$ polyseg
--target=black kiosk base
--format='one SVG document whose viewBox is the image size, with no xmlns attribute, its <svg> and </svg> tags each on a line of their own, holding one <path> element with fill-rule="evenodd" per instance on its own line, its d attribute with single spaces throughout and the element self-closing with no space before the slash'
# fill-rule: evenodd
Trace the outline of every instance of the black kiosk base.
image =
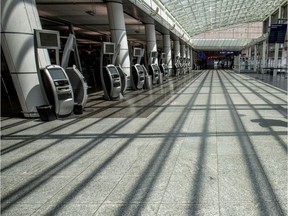
<svg viewBox="0 0 288 216">
<path fill-rule="evenodd" d="M 52 121 L 56 119 L 56 116 L 54 110 L 51 105 L 40 105 L 42 106 L 37 106 L 36 108 L 41 120 L 44 121 Z"/>
</svg>

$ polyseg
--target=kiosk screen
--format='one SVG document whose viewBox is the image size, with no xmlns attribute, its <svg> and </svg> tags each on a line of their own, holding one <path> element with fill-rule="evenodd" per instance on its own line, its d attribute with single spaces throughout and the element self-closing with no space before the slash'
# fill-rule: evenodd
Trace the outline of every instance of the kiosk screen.
<svg viewBox="0 0 288 216">
<path fill-rule="evenodd" d="M 63 79 L 67 79 L 64 73 L 61 69 L 57 68 L 52 68 L 54 69 L 48 69 L 49 72 L 53 80 Z"/>
<path fill-rule="evenodd" d="M 158 69 L 156 65 L 151 65 L 154 71 L 158 71 Z"/>
<path fill-rule="evenodd" d="M 133 56 L 136 57 L 141 57 L 141 48 L 134 48 L 134 51 Z"/>
<path fill-rule="evenodd" d="M 138 65 L 136 67 L 139 72 L 143 70 L 142 66 Z"/>
<path fill-rule="evenodd" d="M 59 49 L 60 47 L 60 39 L 59 32 L 50 30 L 35 30 L 35 36 L 38 48 L 55 49 Z"/>
<path fill-rule="evenodd" d="M 113 55 L 115 51 L 115 44 L 113 43 L 108 42 L 105 42 L 103 43 L 104 47 L 103 53 L 105 54 L 112 55 Z"/>
<path fill-rule="evenodd" d="M 110 70 L 111 75 L 115 75 L 116 73 L 118 76 L 118 72 L 116 68 L 117 67 L 108 67 L 109 72 Z"/>
</svg>

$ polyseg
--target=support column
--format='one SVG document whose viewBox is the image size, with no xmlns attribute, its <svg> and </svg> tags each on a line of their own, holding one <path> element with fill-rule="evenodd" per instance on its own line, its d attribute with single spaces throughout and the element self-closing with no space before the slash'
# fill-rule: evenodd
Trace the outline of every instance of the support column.
<svg viewBox="0 0 288 216">
<path fill-rule="evenodd" d="M 274 58 L 273 67 L 275 68 L 279 67 L 278 62 L 279 54 L 279 50 L 280 44 L 279 43 L 275 43 L 275 47 Z M 281 7 L 279 7 L 278 16 L 278 18 L 281 18 Z M 277 70 L 273 70 L 273 76 L 277 76 Z"/>
<path fill-rule="evenodd" d="M 266 56 L 267 58 L 266 54 L 267 46 L 267 41 L 265 41 L 267 40 L 263 41 L 262 50 L 262 54 L 261 58 L 262 60 L 261 64 L 262 68 L 266 67 L 268 66 L 266 64 L 267 60 Z M 262 73 L 264 73 L 264 70 L 262 69 Z"/>
<path fill-rule="evenodd" d="M 127 75 L 128 82 L 127 85 L 128 88 L 131 87 L 130 72 L 130 61 L 127 36 L 124 17 L 122 0 L 107 0 L 107 8 L 109 20 L 109 25 L 111 33 L 112 40 L 116 45 L 120 44 L 120 52 L 116 60 L 116 65 L 120 64 L 123 70 Z"/>
<path fill-rule="evenodd" d="M 168 34 L 164 35 L 163 36 L 163 45 L 164 53 L 166 53 L 166 57 L 165 62 L 166 63 L 169 70 L 169 76 L 171 75 L 172 69 L 172 59 L 171 48 L 171 44 L 170 35 Z"/>
<path fill-rule="evenodd" d="M 257 70 L 257 44 L 255 44 L 254 47 L 254 67 L 253 68 L 255 73 Z"/>
<path fill-rule="evenodd" d="M 250 72 L 251 68 L 251 63 L 252 51 L 252 47 L 249 47 L 248 50 L 248 69 Z"/>
<path fill-rule="evenodd" d="M 148 64 L 149 66 L 152 62 L 152 60 L 149 56 L 151 51 L 157 51 L 156 35 L 155 30 L 155 25 L 153 24 L 147 23 L 149 24 L 145 24 L 145 28 L 146 40 L 147 48 Z M 158 61 L 155 62 L 158 64 Z"/>
<path fill-rule="evenodd" d="M 174 42 L 173 40 L 174 55 L 174 60 L 173 64 L 174 66 L 176 62 L 176 58 L 177 56 L 180 57 L 180 44 L 179 40 L 175 40 Z M 173 75 L 176 76 L 176 71 L 173 71 Z"/>
<path fill-rule="evenodd" d="M 34 29 L 42 29 L 35 1 L 33 0 L 20 0 L 16 1 L 6 0 L 2 0 L 1 5 L 2 22 L 1 23 L 1 44 L 8 66 L 19 100 L 23 113 L 25 117 L 38 117 L 36 106 L 47 104 L 45 100 L 40 87 L 35 55 L 34 48 Z M 38 51 L 39 66 L 44 67 L 51 64 L 47 50 L 42 49 Z"/>
<path fill-rule="evenodd" d="M 186 58 L 189 58 L 190 55 L 189 50 L 189 46 L 187 45 L 185 45 L 185 54 Z"/>
<path fill-rule="evenodd" d="M 182 42 L 180 46 L 180 49 L 181 57 L 186 57 L 185 47 L 186 49 L 186 47 L 184 42 Z"/>
</svg>

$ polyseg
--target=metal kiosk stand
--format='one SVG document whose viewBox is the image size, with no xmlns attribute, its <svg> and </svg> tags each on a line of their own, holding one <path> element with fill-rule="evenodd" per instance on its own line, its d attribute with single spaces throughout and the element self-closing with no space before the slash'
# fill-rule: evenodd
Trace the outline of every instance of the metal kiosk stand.
<svg viewBox="0 0 288 216">
<path fill-rule="evenodd" d="M 44 97 L 46 96 L 47 105 L 37 107 L 38 112 L 44 108 L 51 108 L 52 114 L 56 115 L 56 117 L 66 117 L 70 115 L 73 111 L 74 103 L 74 98 L 71 84 L 67 75 L 64 69 L 59 66 L 59 57 L 60 41 L 59 32 L 55 31 L 45 30 L 34 30 L 34 36 L 36 62 L 40 85 L 43 92 Z M 56 59 L 56 65 L 47 65 L 46 67 L 42 68 L 39 67 L 38 52 L 38 48 L 49 49 L 55 49 Z M 49 120 L 52 118 L 43 118 L 43 120 Z M 39 113 L 39 114 L 41 118 L 41 113 Z"/>
</svg>

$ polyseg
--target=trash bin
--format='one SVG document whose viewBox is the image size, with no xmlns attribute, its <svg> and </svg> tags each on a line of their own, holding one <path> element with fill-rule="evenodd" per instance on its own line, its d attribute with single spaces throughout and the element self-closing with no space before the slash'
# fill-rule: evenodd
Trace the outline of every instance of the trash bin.
<svg viewBox="0 0 288 216">
<path fill-rule="evenodd" d="M 51 105 L 40 105 L 42 106 L 37 106 L 36 108 L 41 120 L 44 121 L 51 121 L 56 119 L 56 114 L 55 116 L 54 110 L 53 110 Z"/>
<path fill-rule="evenodd" d="M 83 106 L 80 104 L 74 104 L 74 109 L 73 107 L 74 114 L 83 114 Z"/>
<path fill-rule="evenodd" d="M 152 77 L 153 76 L 149 75 L 145 77 L 145 89 L 152 89 Z"/>
</svg>

